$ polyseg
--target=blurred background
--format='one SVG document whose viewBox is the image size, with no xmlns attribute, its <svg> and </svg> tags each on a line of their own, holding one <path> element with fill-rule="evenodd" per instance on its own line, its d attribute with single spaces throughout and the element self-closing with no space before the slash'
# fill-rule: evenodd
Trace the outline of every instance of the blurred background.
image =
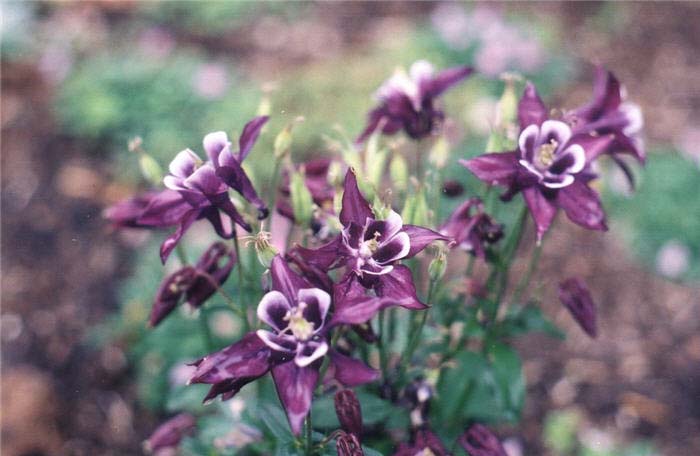
<svg viewBox="0 0 700 456">
<path fill-rule="evenodd" d="M 480 73 L 445 97 L 446 112 L 452 117 L 461 140 L 454 159 L 483 152 L 501 86 L 497 75 L 514 70 L 535 81 L 550 106 L 574 107 L 590 95 L 594 63 L 602 63 L 626 84 L 630 99 L 643 107 L 649 156 L 646 168 L 634 167 L 638 189 L 632 194 L 620 172 L 604 169 L 600 185 L 612 230 L 602 236 L 561 222 L 546 244 L 538 280 L 549 290 L 564 276 L 579 275 L 586 279 L 599 305 L 600 337 L 589 341 L 570 319 L 552 291 L 545 292 L 544 311 L 569 334 L 564 342 L 531 335 L 519 341 L 529 389 L 521 424 L 500 428 L 514 454 L 700 455 L 700 52 L 700 3 L 670 3 L 246 2 L 170 2 L 117 0 L 104 2 L 2 1 L 2 419 L 2 453 L 8 456 L 138 454 L 141 444 L 162 417 L 183 406 L 183 391 L 169 386 L 177 375 L 176 362 L 157 350 L 165 335 L 145 335 L 146 314 L 162 272 L 156 253 L 161 234 L 113 231 L 100 216 L 103 208 L 145 187 L 136 155 L 127 151 L 128 140 L 140 135 L 145 150 L 165 166 L 176 152 L 188 146 L 198 151 L 203 135 L 216 129 L 232 132 L 264 106 L 271 108 L 273 133 L 301 114 L 307 120 L 295 129 L 295 159 L 329 153 L 323 135 L 337 136 L 338 126 L 351 137 L 360 132 L 375 89 L 398 67 L 424 57 L 439 67 L 470 63 Z M 257 182 L 269 182 L 265 158 L 275 135 L 264 134 L 249 162 Z M 464 180 L 464 170 L 455 168 L 451 177 Z M 223 340 L 230 328 L 217 328 Z"/>
</svg>

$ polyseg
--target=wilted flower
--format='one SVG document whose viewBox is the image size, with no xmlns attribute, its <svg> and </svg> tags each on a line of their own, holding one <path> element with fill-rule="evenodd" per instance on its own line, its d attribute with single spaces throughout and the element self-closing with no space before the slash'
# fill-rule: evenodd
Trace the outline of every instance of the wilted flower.
<svg viewBox="0 0 700 456">
<path fill-rule="evenodd" d="M 365 129 L 356 141 L 361 143 L 380 127 L 383 134 L 391 135 L 402 129 L 413 139 L 419 139 L 431 134 L 436 124 L 443 119 L 444 115 L 435 105 L 435 99 L 445 91 L 471 74 L 473 69 L 465 66 L 447 69 L 436 74 L 432 65 L 424 60 L 414 62 L 407 75 L 404 70 L 399 70 L 377 90 L 375 95 L 380 105 L 369 112 L 367 124 Z"/>
<path fill-rule="evenodd" d="M 235 253 L 221 242 L 217 242 L 208 248 L 200 258 L 194 267 L 187 265 L 165 278 L 158 289 L 152 309 L 149 324 L 154 327 L 161 322 L 165 317 L 173 311 L 184 295 L 187 304 L 194 308 L 200 307 L 227 279 L 236 262 Z M 220 265 L 221 259 L 227 259 L 224 264 Z"/>
<path fill-rule="evenodd" d="M 287 414 L 292 430 L 296 435 L 301 432 L 303 421 L 310 409 L 313 391 L 318 381 L 321 359 L 327 352 L 330 356 L 329 372 L 333 372 L 336 380 L 346 386 L 352 387 L 375 380 L 378 376 L 378 372 L 358 361 L 336 352 L 328 346 L 328 331 L 331 327 L 327 317 L 331 302 L 330 295 L 321 289 L 316 288 L 292 270 L 280 256 L 275 256 L 271 265 L 272 290 L 265 295 L 259 304 L 257 313 L 260 319 L 272 327 L 274 331 L 260 330 L 246 334 L 241 341 L 196 361 L 197 370 L 189 382 L 213 384 L 204 401 L 221 395 L 224 400 L 231 398 L 246 384 L 271 371 L 278 394 Z"/>
<path fill-rule="evenodd" d="M 503 225 L 497 224 L 491 216 L 484 212 L 483 204 L 479 198 L 471 198 L 455 209 L 448 219 L 440 228 L 441 233 L 454 239 L 457 245 L 463 249 L 481 258 L 485 258 L 485 247 L 500 240 L 503 236 Z"/>
<path fill-rule="evenodd" d="M 477 423 L 472 425 L 458 438 L 458 442 L 467 453 L 471 456 L 508 456 L 501 443 L 492 431 L 483 425 Z"/>
<path fill-rule="evenodd" d="M 597 335 L 596 306 L 585 283 L 579 278 L 570 278 L 560 283 L 559 288 L 559 298 L 562 303 L 569 311 L 579 325 L 590 337 L 595 338 Z"/>
<path fill-rule="evenodd" d="M 587 168 L 590 158 L 597 156 L 609 147 L 614 138 L 610 135 L 602 136 L 578 135 L 572 138 L 571 128 L 564 122 L 548 120 L 548 112 L 532 84 L 528 83 L 518 106 L 518 117 L 521 130 L 517 151 L 484 154 L 475 158 L 459 161 L 480 179 L 491 184 L 507 186 L 508 190 L 501 198 L 508 201 L 515 194 L 521 191 L 537 227 L 537 236 L 539 241 L 551 224 L 558 208 L 563 209 L 571 221 L 586 228 L 606 231 L 605 216 L 597 193 L 586 184 L 595 177 Z"/>
<path fill-rule="evenodd" d="M 193 432 L 196 426 L 195 417 L 188 413 L 181 413 L 172 418 L 160 425 L 148 439 L 143 444 L 144 450 L 148 453 L 152 453 L 157 455 L 167 450 L 172 450 L 176 449 L 183 438 Z"/>
</svg>

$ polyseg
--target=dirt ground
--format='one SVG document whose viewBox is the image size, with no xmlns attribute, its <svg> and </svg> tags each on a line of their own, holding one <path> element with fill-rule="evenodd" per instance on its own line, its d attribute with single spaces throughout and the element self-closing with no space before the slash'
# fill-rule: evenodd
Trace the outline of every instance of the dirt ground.
<svg viewBox="0 0 700 456">
<path fill-rule="evenodd" d="M 93 455 L 137 454 L 144 436 L 152 429 L 157 419 L 138 407 L 123 347 L 109 346 L 100 351 L 89 350 L 84 342 L 87 331 L 116 309 L 117 281 L 129 274 L 129 252 L 107 229 L 99 214 L 105 202 L 118 190 L 111 186 L 106 166 L 95 145 L 61 134 L 50 114 L 50 91 L 32 65 L 2 64 L 2 453 L 9 456 L 70 454 Z M 542 419 L 549 410 L 576 407 L 590 424 L 611 431 L 609 435 L 653 439 L 664 456 L 700 455 L 700 290 L 666 281 L 638 266 L 614 233 L 590 233 L 561 223 L 548 241 L 538 277 L 552 285 L 563 276 L 580 275 L 586 279 L 600 307 L 600 337 L 589 341 L 559 306 L 555 294 L 545 295 L 545 309 L 569 334 L 565 343 L 530 335 L 517 343 L 524 357 L 529 388 L 525 415 L 519 431 L 528 454 L 539 454 Z M 685 125 L 699 124 L 700 112 L 700 41 L 698 4 L 631 4 L 632 26 L 605 37 L 591 35 L 584 16 L 599 4 L 579 3 L 575 4 L 527 4 L 520 7 L 565 18 L 571 32 L 565 45 L 584 59 L 611 62 L 642 106 L 654 106 L 646 111 L 647 131 L 651 141 L 673 141 Z"/>
</svg>

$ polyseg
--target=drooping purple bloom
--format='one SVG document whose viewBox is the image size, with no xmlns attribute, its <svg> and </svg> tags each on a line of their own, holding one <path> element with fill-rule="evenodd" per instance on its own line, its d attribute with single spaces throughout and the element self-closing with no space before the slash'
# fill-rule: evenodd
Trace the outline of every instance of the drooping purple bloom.
<svg viewBox="0 0 700 456">
<path fill-rule="evenodd" d="M 430 454 L 437 456 L 446 456 L 450 454 L 438 436 L 434 432 L 427 428 L 422 428 L 415 431 L 412 443 L 401 443 L 393 456 L 412 456 Z"/>
<path fill-rule="evenodd" d="M 188 413 L 181 413 L 161 424 L 148 439 L 144 442 L 143 446 L 146 453 L 158 454 L 167 450 L 176 450 L 183 438 L 193 432 L 196 426 L 195 417 Z"/>
<path fill-rule="evenodd" d="M 334 323 L 360 324 L 359 316 L 371 318 L 378 310 L 389 305 L 398 305 L 412 309 L 422 309 L 426 307 L 417 297 L 410 270 L 397 262 L 414 256 L 436 240 L 449 241 L 449 238 L 429 229 L 412 225 L 404 225 L 400 216 L 392 210 L 386 220 L 376 220 L 369 204 L 360 192 L 354 172 L 348 169 L 345 179 L 342 207 L 339 217 L 344 229 L 334 240 L 314 250 L 297 247 L 293 251 L 307 263 L 325 270 L 344 266 L 348 267 L 348 273 L 336 287 L 343 287 L 335 303 Z M 368 301 L 363 288 L 374 290 L 379 300 Z M 364 306 L 362 312 L 358 312 L 360 305 Z"/>
<path fill-rule="evenodd" d="M 572 316 L 583 330 L 592 338 L 597 337 L 597 329 L 596 306 L 584 281 L 579 278 L 575 277 L 565 280 L 559 284 L 559 298 L 562 304 L 568 309 Z"/>
<path fill-rule="evenodd" d="M 285 409 L 293 432 L 297 435 L 301 431 L 304 419 L 310 409 L 313 392 L 318 381 L 322 357 L 329 353 L 336 380 L 347 386 L 355 386 L 377 379 L 378 373 L 358 361 L 335 352 L 328 345 L 328 315 L 331 304 L 331 296 L 326 292 L 313 286 L 290 268 L 278 254 L 272 261 L 271 268 L 272 290 L 265 295 L 259 304 L 257 313 L 260 319 L 271 327 L 272 331 L 264 330 L 249 333 L 240 341 L 220 351 L 207 356 L 196 362 L 197 369 L 191 380 L 192 383 L 205 383 L 213 385 L 205 399 L 209 400 L 220 394 L 224 400 L 231 398 L 246 384 L 271 371 L 279 397 Z"/>
<path fill-rule="evenodd" d="M 446 222 L 441 226 L 439 231 L 446 236 L 454 238 L 456 245 L 478 257 L 485 258 L 485 247 L 500 240 L 503 236 L 503 225 L 497 224 L 491 216 L 484 212 L 483 204 L 479 198 L 471 198 L 455 209 Z"/>
<path fill-rule="evenodd" d="M 475 423 L 468 428 L 458 439 L 460 446 L 471 456 L 507 456 L 507 453 L 499 440 L 493 432 L 485 426 Z"/>
<path fill-rule="evenodd" d="M 518 115 L 521 131 L 516 151 L 486 154 L 459 162 L 482 180 L 490 184 L 506 186 L 508 190 L 500 197 L 505 201 L 521 191 L 536 224 L 538 242 L 551 224 L 558 208 L 563 209 L 571 221 L 586 228 L 596 230 L 606 230 L 605 217 L 598 194 L 586 184 L 595 177 L 589 170 L 587 157 L 598 155 L 608 147 L 614 139 L 612 135 L 601 136 L 581 135 L 573 137 L 571 129 L 565 122 L 548 120 L 548 112 L 532 84 L 528 83 L 518 106 Z"/>
<path fill-rule="evenodd" d="M 413 139 L 419 139 L 432 133 L 437 123 L 443 119 L 444 113 L 435 106 L 435 100 L 445 91 L 471 74 L 473 70 L 465 66 L 452 68 L 436 73 L 433 67 L 429 62 L 423 60 L 413 63 L 407 75 L 404 71 L 398 71 L 378 89 L 375 95 L 380 105 L 370 111 L 365 129 L 357 139 L 358 143 L 362 142 L 380 127 L 382 133 L 388 135 L 394 134 L 402 129 Z"/>
<path fill-rule="evenodd" d="M 205 251 L 194 267 L 186 266 L 166 277 L 161 284 L 156 294 L 149 321 L 150 326 L 155 326 L 174 310 L 183 297 L 189 306 L 195 308 L 199 307 L 216 292 L 217 288 L 223 284 L 227 279 L 236 262 L 235 252 L 220 242 L 216 242 Z M 222 260 L 226 260 L 224 264 L 220 264 Z"/>
<path fill-rule="evenodd" d="M 645 158 L 645 152 L 641 132 L 643 125 L 643 116 L 639 106 L 631 102 L 625 100 L 625 90 L 613 73 L 606 70 L 601 66 L 597 66 L 595 76 L 593 98 L 587 103 L 566 113 L 565 120 L 571 124 L 574 135 L 593 133 L 599 135 L 614 134 L 615 140 L 604 152 L 612 154 L 621 153 L 630 154 L 643 164 Z"/>
<path fill-rule="evenodd" d="M 230 239 L 235 235 L 234 223 L 251 232 L 251 227 L 236 209 L 228 194 L 229 187 L 234 189 L 258 209 L 258 218 L 265 218 L 268 213 L 265 203 L 261 200 L 241 166 L 243 159 L 248 155 L 268 117 L 262 116 L 253 119 L 245 126 L 239 141 L 239 151 L 235 155 L 231 150 L 231 145 L 225 132 L 210 133 L 204 139 L 204 148 L 210 160 L 203 162 L 192 150 L 186 149 L 177 154 L 169 166 L 169 174 L 163 179 L 167 189 L 157 193 L 131 199 L 107 209 L 104 215 L 120 226 L 163 228 L 177 225 L 177 229 L 162 243 L 160 251 L 161 261 L 165 261 L 185 233 L 196 220 L 207 218 L 221 238 Z M 222 213 L 229 218 L 224 220 Z"/>
</svg>

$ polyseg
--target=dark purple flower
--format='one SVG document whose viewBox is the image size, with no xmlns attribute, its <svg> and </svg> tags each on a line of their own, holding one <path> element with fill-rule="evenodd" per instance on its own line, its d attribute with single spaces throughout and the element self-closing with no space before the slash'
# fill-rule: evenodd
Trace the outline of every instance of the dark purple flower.
<svg viewBox="0 0 700 456">
<path fill-rule="evenodd" d="M 625 90 L 612 72 L 607 71 L 601 66 L 597 66 L 594 85 L 593 98 L 587 103 L 566 113 L 565 120 L 571 124 L 574 135 L 593 133 L 599 135 L 614 134 L 615 140 L 604 152 L 613 154 L 618 153 L 625 153 L 633 155 L 639 162 L 643 163 L 645 159 L 645 152 L 641 132 L 643 125 L 643 118 L 640 106 L 625 100 Z"/>
<path fill-rule="evenodd" d="M 318 381 L 321 358 L 329 352 L 331 356 L 331 364 L 336 380 L 347 386 L 356 386 L 376 379 L 379 373 L 360 362 L 329 349 L 327 319 L 331 303 L 331 296 L 325 291 L 314 287 L 302 277 L 289 268 L 288 264 L 278 255 L 272 260 L 271 271 L 272 290 L 264 295 L 258 307 L 257 314 L 260 319 L 271 327 L 273 331 L 264 330 L 248 333 L 241 341 L 196 362 L 197 369 L 191 380 L 192 383 L 207 383 L 213 385 L 205 399 L 211 399 L 220 394 L 224 400 L 232 397 L 246 384 L 271 371 L 279 397 L 286 411 L 293 433 L 300 434 L 305 417 L 310 409 L 313 392 Z"/>
<path fill-rule="evenodd" d="M 119 227 L 129 227 L 140 228 L 146 226 L 139 223 L 139 220 L 144 211 L 159 192 L 151 191 L 134 196 L 119 202 L 105 209 L 103 213 L 104 217 L 111 221 L 114 226 Z"/>
<path fill-rule="evenodd" d="M 581 135 L 572 138 L 571 129 L 566 123 L 554 120 L 547 120 L 548 112 L 532 84 L 528 83 L 518 106 L 518 116 L 521 130 L 517 151 L 484 154 L 478 157 L 460 162 L 480 179 L 490 184 L 506 186 L 508 190 L 500 197 L 505 201 L 521 191 L 537 227 L 538 242 L 551 224 L 558 208 L 563 209 L 571 221 L 588 229 L 606 230 L 605 216 L 597 193 L 588 187 L 587 183 L 595 177 L 588 169 L 587 156 L 596 156 L 608 147 L 614 139 L 612 135 L 601 136 Z"/>
<path fill-rule="evenodd" d="M 380 105 L 369 112 L 366 128 L 357 139 L 358 143 L 362 142 L 380 127 L 383 134 L 391 135 L 402 129 L 413 139 L 419 139 L 431 134 L 436 124 L 442 120 L 444 115 L 435 105 L 435 99 L 445 91 L 471 74 L 473 70 L 465 66 L 447 69 L 436 74 L 434 68 L 429 62 L 422 60 L 414 63 L 411 67 L 408 74 L 404 71 L 398 71 L 377 90 L 376 97 Z"/>
<path fill-rule="evenodd" d="M 485 258 L 485 247 L 500 240 L 503 236 L 503 225 L 497 224 L 493 218 L 484 212 L 483 204 L 479 198 L 471 198 L 455 209 L 446 222 L 441 226 L 439 231 L 444 235 L 454 238 L 456 245 L 469 252 L 481 258 Z"/>
<path fill-rule="evenodd" d="M 217 288 L 223 284 L 227 279 L 236 262 L 235 252 L 219 241 L 208 248 L 200 258 L 194 267 L 186 266 L 166 277 L 161 284 L 156 294 L 149 321 L 150 326 L 157 326 L 167 315 L 171 313 L 184 296 L 188 305 L 194 308 L 198 308 L 216 292 Z M 224 258 L 226 262 L 222 265 L 219 264 Z"/>
<path fill-rule="evenodd" d="M 597 334 L 596 306 L 586 285 L 581 278 L 569 278 L 559 284 L 559 298 L 562 303 L 569 311 L 573 317 L 580 326 L 591 338 L 595 338 Z"/>
<path fill-rule="evenodd" d="M 348 389 L 344 389 L 336 393 L 334 397 L 335 410 L 342 430 L 346 432 L 354 435 L 360 438 L 362 433 L 362 416 L 360 403 L 357 397 L 353 391 Z"/>
<path fill-rule="evenodd" d="M 181 413 L 161 424 L 147 440 L 143 444 L 145 452 L 157 454 L 165 450 L 175 450 L 183 438 L 193 432 L 196 426 L 195 417 L 188 413 Z"/>
<path fill-rule="evenodd" d="M 429 429 L 422 428 L 415 431 L 412 444 L 401 443 L 393 456 L 409 456 L 426 455 L 431 454 L 437 456 L 446 456 L 450 454 L 442 442 L 436 434 Z"/>
<path fill-rule="evenodd" d="M 458 442 L 463 449 L 471 456 L 507 456 L 506 452 L 499 440 L 489 428 L 477 423 L 472 425 L 458 438 Z"/>
<path fill-rule="evenodd" d="M 343 432 L 341 432 L 336 441 L 336 448 L 338 456 L 365 456 L 363 451 L 359 440 L 356 435 Z"/>
</svg>

